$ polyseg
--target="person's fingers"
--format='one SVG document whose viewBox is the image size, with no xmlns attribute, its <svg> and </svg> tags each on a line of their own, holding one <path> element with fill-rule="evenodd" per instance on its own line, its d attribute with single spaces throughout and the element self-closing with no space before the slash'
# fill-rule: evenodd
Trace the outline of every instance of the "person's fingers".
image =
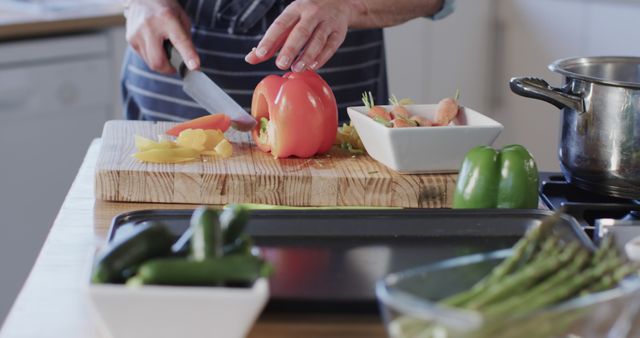
<svg viewBox="0 0 640 338">
<path fill-rule="evenodd" d="M 288 37 L 291 30 L 300 19 L 300 15 L 293 2 L 278 18 L 277 17 L 265 33 L 255 50 L 254 53 L 258 60 L 264 61 L 272 57 Z"/>
<path fill-rule="evenodd" d="M 144 49 L 140 47 L 139 43 L 136 41 L 128 41 L 129 45 L 134 51 L 137 54 L 144 59 L 143 53 Z"/>
<path fill-rule="evenodd" d="M 259 56 L 257 50 L 259 49 L 256 47 L 252 48 L 252 49 L 245 57 L 245 61 L 250 64 L 254 65 L 265 61 L 269 59 L 283 46 L 286 39 L 290 33 L 293 28 L 293 26 L 283 34 L 280 37 L 272 46 L 272 49 L 262 56 Z"/>
<path fill-rule="evenodd" d="M 166 24 L 167 33 L 167 37 L 182 57 L 187 68 L 191 70 L 199 69 L 200 65 L 200 60 L 190 36 L 189 31 L 184 29 L 183 25 L 177 17 L 175 20 L 168 20 Z M 160 47 L 162 50 L 162 42 L 160 42 Z"/>
<path fill-rule="evenodd" d="M 133 46 L 132 44 L 132 47 L 139 57 L 148 65 L 148 59 L 146 53 L 146 49 L 143 47 L 138 46 L 140 45 Z"/>
<path fill-rule="evenodd" d="M 175 69 L 171 66 L 167 58 L 162 42 L 162 38 L 154 37 L 149 37 L 146 39 L 147 43 L 145 45 L 145 60 L 149 67 L 153 70 L 157 72 L 168 74 L 174 73 Z"/>
<path fill-rule="evenodd" d="M 276 66 L 281 69 L 285 70 L 292 66 L 293 62 L 300 53 L 310 39 L 315 30 L 319 22 L 317 18 L 310 16 L 312 17 L 303 17 L 294 27 L 280 51 L 276 61 Z M 299 64 L 302 70 L 307 66 L 304 64 Z"/>
<path fill-rule="evenodd" d="M 334 32 L 330 34 L 324 47 L 318 58 L 316 60 L 311 66 L 315 66 L 310 68 L 314 70 L 318 69 L 325 65 L 329 60 L 335 53 L 341 44 L 343 43 L 346 36 L 346 31 L 344 32 Z"/>
<path fill-rule="evenodd" d="M 260 63 L 261 61 L 261 59 L 256 55 L 256 51 L 257 49 L 255 46 L 245 57 L 245 61 L 250 64 L 254 65 Z"/>
<path fill-rule="evenodd" d="M 306 46 L 292 66 L 292 70 L 295 72 L 301 72 L 307 69 L 313 69 L 317 65 L 315 62 L 325 46 L 328 38 L 331 32 L 326 26 L 325 24 L 320 24 L 316 29 L 307 43 Z"/>
</svg>

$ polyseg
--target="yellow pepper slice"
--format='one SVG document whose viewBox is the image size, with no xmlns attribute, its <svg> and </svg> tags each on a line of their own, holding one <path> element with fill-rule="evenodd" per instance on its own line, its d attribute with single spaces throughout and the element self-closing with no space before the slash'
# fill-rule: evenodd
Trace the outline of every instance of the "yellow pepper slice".
<svg viewBox="0 0 640 338">
<path fill-rule="evenodd" d="M 219 130 L 204 130 L 204 132 L 206 136 L 206 140 L 204 146 L 205 150 L 212 151 L 213 151 L 218 144 L 223 140 L 225 139 L 224 136 L 223 132 Z"/>
<path fill-rule="evenodd" d="M 180 163 L 198 159 L 200 155 L 220 156 L 226 158 L 231 156 L 233 149 L 232 145 L 226 140 L 222 131 L 218 130 L 186 129 L 181 132 L 175 142 L 171 140 L 165 140 L 158 142 L 135 134 L 135 146 L 139 151 L 132 156 L 144 162 L 159 163 Z"/>
<path fill-rule="evenodd" d="M 159 142 L 137 135 L 135 135 L 135 147 L 140 151 L 145 151 L 155 149 L 170 149 L 178 147 L 175 142 L 167 140 Z"/>
<path fill-rule="evenodd" d="M 231 156 L 233 151 L 233 148 L 231 144 L 225 139 L 224 139 L 218 143 L 215 148 L 215 153 L 223 158 L 227 158 Z"/>
<path fill-rule="evenodd" d="M 192 148 L 198 151 L 202 151 L 205 150 L 205 144 L 207 140 L 207 134 L 201 129 L 186 129 L 180 133 L 176 141 L 179 146 L 185 147 Z"/>
<path fill-rule="evenodd" d="M 178 163 L 193 160 L 199 157 L 199 152 L 196 150 L 191 148 L 177 147 L 178 148 L 164 149 L 152 149 L 135 153 L 133 156 L 138 159 L 145 162 L 158 163 Z"/>
</svg>

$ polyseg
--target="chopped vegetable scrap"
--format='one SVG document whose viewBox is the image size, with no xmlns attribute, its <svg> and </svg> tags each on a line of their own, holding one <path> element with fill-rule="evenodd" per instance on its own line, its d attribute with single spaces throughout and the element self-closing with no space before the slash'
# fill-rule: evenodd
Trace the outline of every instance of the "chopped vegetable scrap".
<svg viewBox="0 0 640 338">
<path fill-rule="evenodd" d="M 154 141 L 154 140 L 137 135 L 135 135 L 135 146 L 138 151 L 132 155 L 139 160 L 144 162 L 155 163 L 179 163 L 186 162 L 198 159 L 202 155 L 219 156 L 223 158 L 231 157 L 233 150 L 232 146 L 221 130 L 185 129 L 180 132 L 175 141 L 171 140 Z"/>
<path fill-rule="evenodd" d="M 334 144 L 338 146 L 342 149 L 346 150 L 354 154 L 361 154 L 365 153 L 365 149 L 363 144 L 355 128 L 350 124 L 344 123 L 338 130 L 336 137 L 336 140 Z"/>
</svg>

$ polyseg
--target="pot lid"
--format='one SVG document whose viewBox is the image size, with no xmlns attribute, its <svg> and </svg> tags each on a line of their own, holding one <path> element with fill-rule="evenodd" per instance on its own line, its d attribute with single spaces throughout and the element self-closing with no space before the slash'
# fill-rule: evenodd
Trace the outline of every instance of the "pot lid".
<svg viewBox="0 0 640 338">
<path fill-rule="evenodd" d="M 636 89 L 640 89 L 640 57 L 603 56 L 597 57 L 590 57 L 570 58 L 558 60 L 548 66 L 550 70 L 568 77 L 608 85 L 626 87 Z"/>
</svg>

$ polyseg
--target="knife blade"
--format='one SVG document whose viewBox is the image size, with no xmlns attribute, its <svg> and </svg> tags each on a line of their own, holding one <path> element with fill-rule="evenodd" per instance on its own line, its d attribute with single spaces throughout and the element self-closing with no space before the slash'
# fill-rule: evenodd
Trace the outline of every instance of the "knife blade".
<svg viewBox="0 0 640 338">
<path fill-rule="evenodd" d="M 226 115 L 231 119 L 233 128 L 244 132 L 252 130 L 257 124 L 256 120 L 250 115 L 236 102 L 205 74 L 199 70 L 192 71 L 187 68 L 181 56 L 168 40 L 165 40 L 164 45 L 165 51 L 172 66 L 176 69 L 183 80 L 183 87 L 184 92 L 211 114 L 221 113 Z"/>
</svg>

